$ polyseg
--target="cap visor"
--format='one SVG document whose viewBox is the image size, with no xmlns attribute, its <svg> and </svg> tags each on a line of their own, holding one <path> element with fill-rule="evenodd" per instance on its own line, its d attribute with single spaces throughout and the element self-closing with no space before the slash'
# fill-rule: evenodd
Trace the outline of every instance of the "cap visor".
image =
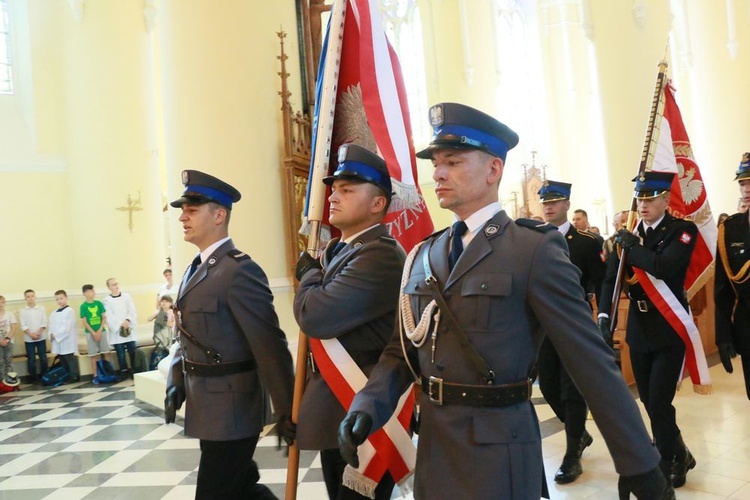
<svg viewBox="0 0 750 500">
<path fill-rule="evenodd" d="M 635 198 L 641 200 L 652 199 L 660 196 L 670 191 L 656 191 L 652 190 L 650 191 L 646 191 L 636 192 Z"/>
<path fill-rule="evenodd" d="M 541 204 L 557 201 L 563 200 L 567 200 L 567 198 L 561 195 L 552 195 L 554 196 L 549 196 L 539 200 Z"/>
</svg>

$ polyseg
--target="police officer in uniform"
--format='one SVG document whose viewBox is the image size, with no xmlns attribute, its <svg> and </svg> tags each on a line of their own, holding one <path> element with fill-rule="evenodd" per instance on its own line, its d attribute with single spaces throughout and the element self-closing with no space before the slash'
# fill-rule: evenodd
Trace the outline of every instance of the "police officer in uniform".
<svg viewBox="0 0 750 500">
<path fill-rule="evenodd" d="M 627 250 L 627 276 L 631 277 L 629 290 L 630 304 L 628 315 L 626 341 L 630 349 L 630 357 L 636 384 L 642 401 L 650 418 L 653 437 L 662 458 L 660 466 L 665 476 L 678 488 L 685 483 L 687 471 L 695 467 L 697 463 L 684 443 L 676 422 L 676 411 L 672 404 L 683 365 L 685 346 L 683 341 L 650 300 L 640 284 L 632 279 L 632 266 L 636 267 L 664 281 L 687 311 L 688 304 L 684 283 L 698 231 L 697 226 L 691 221 L 675 218 L 666 211 L 669 201 L 669 193 L 675 174 L 667 172 L 645 172 L 634 179 L 638 211 L 641 221 L 633 233 L 624 228 L 617 233 L 616 243 Z M 608 316 L 621 253 L 619 247 L 608 259 L 606 276 L 602 287 L 599 322 L 604 338 L 611 337 Z"/>
<path fill-rule="evenodd" d="M 533 369 L 544 334 L 549 335 L 568 371 L 590 405 L 613 456 L 624 491 L 634 490 L 639 498 L 673 498 L 673 492 L 658 469 L 659 456 L 651 443 L 637 408 L 615 364 L 610 350 L 600 337 L 579 285 L 579 271 L 570 263 L 564 238 L 549 224 L 526 219 L 511 220 L 498 203 L 498 190 L 507 152 L 518 143 L 518 134 L 492 117 L 462 104 L 442 103 L 429 109 L 434 135 L 430 145 L 416 156 L 432 160 L 435 190 L 440 206 L 453 212 L 458 219 L 452 228 L 435 233 L 408 255 L 405 267 L 399 315 L 400 326 L 338 430 L 342 455 L 352 466 L 358 466 L 357 446 L 382 425 L 395 408 L 399 396 L 416 378 L 421 384 L 421 414 L 414 494 L 416 499 L 457 498 L 539 499 L 545 490 L 540 428 L 530 397 Z"/>
<path fill-rule="evenodd" d="M 581 475 L 582 469 L 580 458 L 584 449 L 592 443 L 593 439 L 585 429 L 585 424 L 588 412 L 586 403 L 563 365 L 550 337 L 546 337 L 542 343 L 538 359 L 539 383 L 543 396 L 558 417 L 565 425 L 566 441 L 566 451 L 561 465 L 554 477 L 555 481 L 561 484 L 573 482 Z M 598 296 L 604 275 L 605 266 L 601 256 L 601 247 L 593 234 L 576 228 L 568 219 L 568 212 L 570 205 L 571 184 L 547 180 L 538 192 L 546 221 L 554 226 L 564 236 L 568 246 L 570 261 L 581 271 L 580 284 L 583 289 L 581 293 L 584 298 Z"/>
<path fill-rule="evenodd" d="M 271 292 L 264 272 L 248 255 L 236 249 L 227 232 L 232 205 L 242 197 L 234 187 L 210 175 L 194 170 L 185 170 L 183 174 L 184 193 L 170 206 L 183 209 L 179 220 L 183 225 L 184 239 L 197 247 L 199 252 L 183 278 L 176 303 L 180 346 L 175 355 L 168 375 L 165 405 L 166 423 L 174 422 L 176 410 L 186 401 L 185 434 L 200 440 L 201 456 L 197 480 L 196 499 L 258 498 L 276 498 L 267 487 L 258 484 L 259 474 L 253 455 L 260 434 L 270 415 L 266 390 L 270 394 L 278 421 L 277 432 L 289 442 L 294 438 L 294 427 L 290 420 L 294 379 L 292 361 L 284 333 L 280 330 Z"/>
<path fill-rule="evenodd" d="M 383 222 L 392 198 L 392 186 L 385 160 L 359 145 L 349 144 L 340 146 L 338 153 L 338 169 L 323 181 L 332 187 L 329 222 L 341 231 L 341 237 L 330 241 L 319 262 L 304 251 L 296 267 L 296 275 L 300 283 L 294 301 L 294 313 L 301 330 L 310 337 L 320 339 L 337 339 L 365 375 L 369 375 L 393 333 L 398 293 L 405 255 L 403 248 L 389 233 Z M 367 498 L 341 484 L 346 463 L 338 450 L 337 429 L 346 412 L 317 366 L 310 351 L 307 384 L 299 410 L 297 444 L 300 449 L 321 450 L 321 463 L 328 493 L 331 499 L 354 499 Z M 390 499 L 395 481 L 387 471 L 375 490 L 376 499 Z"/>
<path fill-rule="evenodd" d="M 716 342 L 722 363 L 727 373 L 733 373 L 732 358 L 737 352 L 741 355 L 741 359 L 747 395 L 750 400 L 750 264 L 750 226 L 747 212 L 741 212 L 731 216 L 719 225 L 719 233 L 715 274 L 715 312 Z M 742 157 L 735 179 L 738 183 L 742 202 L 750 205 L 750 152 L 746 152 Z"/>
</svg>

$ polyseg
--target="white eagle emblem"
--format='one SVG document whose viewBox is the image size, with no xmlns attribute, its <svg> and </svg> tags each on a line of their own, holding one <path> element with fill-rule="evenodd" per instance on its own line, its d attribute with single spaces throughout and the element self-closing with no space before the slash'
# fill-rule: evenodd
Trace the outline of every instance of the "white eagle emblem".
<svg viewBox="0 0 750 500">
<path fill-rule="evenodd" d="M 682 192 L 683 199 L 687 205 L 689 205 L 698 199 L 703 191 L 703 182 L 698 179 L 694 179 L 695 172 L 695 168 L 689 168 L 686 172 L 684 165 L 680 162 L 677 163 L 680 187 Z"/>
<path fill-rule="evenodd" d="M 680 237 L 679 239 L 681 243 L 685 244 L 689 244 L 691 241 L 692 240 L 692 236 L 686 232 L 683 232 Z"/>
</svg>

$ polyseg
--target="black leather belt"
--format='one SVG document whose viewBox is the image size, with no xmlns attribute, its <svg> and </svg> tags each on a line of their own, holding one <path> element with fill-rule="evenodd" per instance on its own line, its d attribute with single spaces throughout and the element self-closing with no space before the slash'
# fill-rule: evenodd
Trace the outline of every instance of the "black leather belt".
<svg viewBox="0 0 750 500">
<path fill-rule="evenodd" d="M 358 366 L 367 366 L 377 364 L 382 351 L 365 351 L 363 352 L 349 352 L 349 354 Z M 319 371 L 313 355 L 312 351 L 309 351 L 307 361 L 312 373 L 318 373 Z"/>
<path fill-rule="evenodd" d="M 482 407 L 499 407 L 508 406 L 530 400 L 531 395 L 533 379 L 511 384 L 495 385 L 468 385 L 448 383 L 437 377 L 429 377 L 421 376 L 422 390 L 435 405 L 454 404 Z"/>
<path fill-rule="evenodd" d="M 256 364 L 254 360 L 246 360 L 237 362 L 213 364 L 206 364 L 193 362 L 188 360 L 184 360 L 184 368 L 186 372 L 195 375 L 207 377 L 223 376 L 241 373 L 250 371 L 256 368 Z"/>
<path fill-rule="evenodd" d="M 656 307 L 651 301 L 647 299 L 643 299 L 639 300 L 632 297 L 630 297 L 631 301 L 631 304 L 635 306 L 636 310 L 642 313 L 645 313 L 651 311 L 657 311 Z"/>
</svg>

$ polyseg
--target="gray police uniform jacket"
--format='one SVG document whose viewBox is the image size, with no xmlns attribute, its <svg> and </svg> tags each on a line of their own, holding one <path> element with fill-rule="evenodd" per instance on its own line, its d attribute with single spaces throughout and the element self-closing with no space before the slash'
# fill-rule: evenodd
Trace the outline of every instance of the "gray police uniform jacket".
<svg viewBox="0 0 750 500">
<path fill-rule="evenodd" d="M 190 361 L 201 363 L 211 363 L 205 352 L 184 337 L 171 365 L 167 386 L 175 385 L 184 387 L 186 395 L 185 435 L 206 440 L 235 440 L 259 435 L 269 415 L 267 392 L 271 395 L 275 415 L 291 415 L 292 398 L 294 381 L 292 360 L 285 335 L 280 329 L 273 303 L 273 297 L 263 270 L 247 255 L 235 249 L 233 242 L 229 240 L 220 246 L 196 271 L 187 283 L 182 284 L 177 300 L 183 328 L 203 345 L 220 353 L 222 363 L 254 360 L 257 366 L 254 370 L 234 374 L 209 377 L 183 373 L 181 356 L 184 351 Z"/>
<path fill-rule="evenodd" d="M 324 269 L 306 273 L 302 278 L 294 300 L 294 315 L 302 331 L 310 337 L 321 339 L 337 338 L 365 374 L 369 375 L 392 335 L 405 252 L 397 241 L 389 235 L 385 225 L 379 225 L 367 231 L 348 244 L 332 260 L 329 256 L 339 239 L 331 240 L 322 259 Z M 297 430 L 297 443 L 300 448 L 317 450 L 338 448 L 337 429 L 346 412 L 320 373 L 308 372 L 307 384 L 300 407 Z"/>
<path fill-rule="evenodd" d="M 496 385 L 524 381 L 532 371 L 545 330 L 584 398 L 609 446 L 619 474 L 634 475 L 654 469 L 661 458 L 651 443 L 638 409 L 615 364 L 613 354 L 600 337 L 579 282 L 579 271 L 570 263 L 564 238 L 554 227 L 546 224 L 536 230 L 526 226 L 534 221 L 513 222 L 503 210 L 489 220 L 462 253 L 451 274 L 448 267 L 449 231 L 436 236 L 430 252 L 431 268 L 443 291 L 446 302 L 476 349 L 495 374 Z M 446 404 L 439 407 L 420 392 L 421 415 L 415 483 L 415 499 L 540 499 L 543 483 L 543 462 L 539 424 L 532 404 L 528 401 L 505 407 L 478 407 Z M 355 398 L 349 411 L 364 411 L 374 419 L 374 430 L 382 426 L 396 404 L 401 391 L 414 380 L 406 364 L 398 336 L 394 335 L 365 387 Z M 446 321 L 442 321 L 437 336 L 435 363 L 431 362 L 431 339 L 418 349 L 406 340 L 410 360 L 422 376 L 437 376 L 452 384 L 482 384 L 482 379 L 463 353 L 456 334 L 447 330 Z M 417 255 L 405 291 L 410 295 L 412 307 L 417 318 L 431 300 L 422 263 L 423 246 Z"/>
</svg>

